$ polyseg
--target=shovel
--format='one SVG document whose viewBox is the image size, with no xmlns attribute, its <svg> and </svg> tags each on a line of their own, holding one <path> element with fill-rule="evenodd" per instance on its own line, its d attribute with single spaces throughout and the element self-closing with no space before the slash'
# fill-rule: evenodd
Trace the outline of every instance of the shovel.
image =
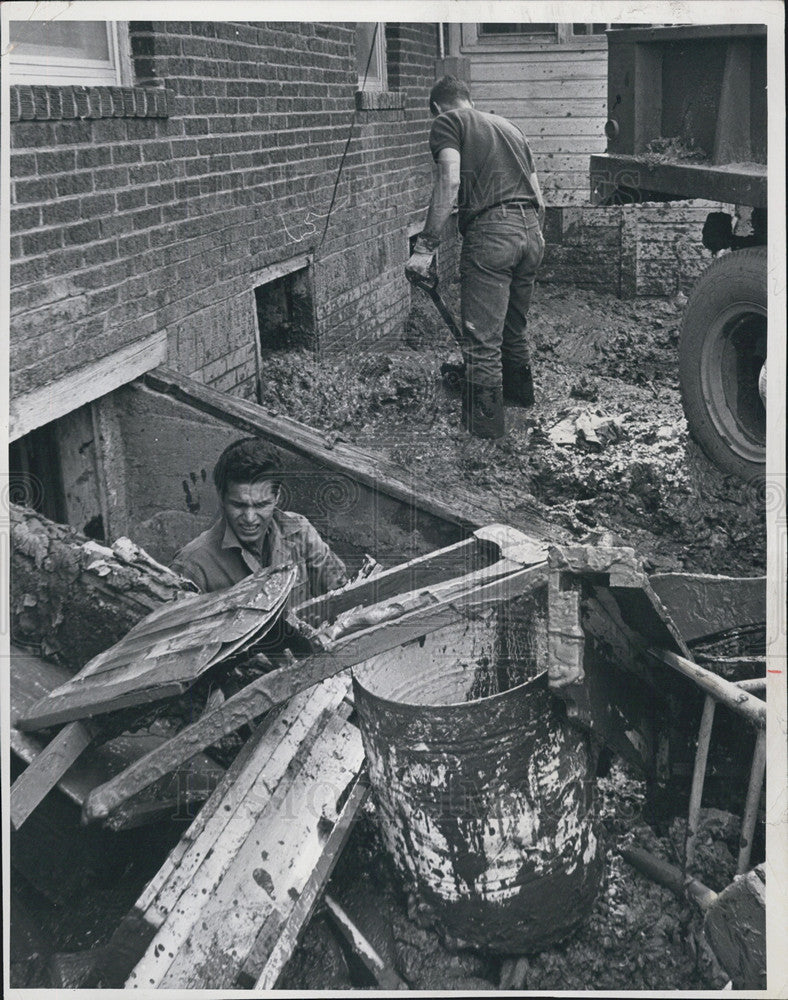
<svg viewBox="0 0 788 1000">
<path fill-rule="evenodd" d="M 423 290 L 433 302 L 455 341 L 462 348 L 462 335 L 451 312 L 438 291 L 438 281 L 436 261 L 433 259 L 428 277 L 407 273 L 408 280 L 415 286 Z M 459 392 L 463 385 L 465 374 L 465 362 L 461 364 L 445 363 L 441 366 L 441 374 L 443 382 L 450 391 Z"/>
</svg>

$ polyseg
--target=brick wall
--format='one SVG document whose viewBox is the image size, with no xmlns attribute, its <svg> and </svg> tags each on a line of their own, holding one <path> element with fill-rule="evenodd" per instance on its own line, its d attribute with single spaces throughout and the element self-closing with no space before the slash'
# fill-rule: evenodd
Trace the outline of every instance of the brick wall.
<svg viewBox="0 0 788 1000">
<path fill-rule="evenodd" d="M 708 213 L 719 210 L 731 212 L 733 207 L 714 202 L 697 201 L 693 202 L 672 202 L 610 207 L 548 207 L 545 229 L 546 252 L 538 277 L 543 282 L 568 283 L 629 298 L 637 296 L 671 296 L 680 290 L 686 294 L 712 259 L 711 253 L 703 247 L 701 240 L 702 227 Z"/>
<path fill-rule="evenodd" d="M 338 166 L 354 112 L 357 83 L 353 24 L 133 22 L 130 28 L 135 88 L 12 87 L 11 115 L 11 348 L 12 396 L 25 393 L 158 330 L 168 332 L 168 364 L 218 388 L 249 396 L 254 390 L 256 325 L 253 287 L 266 267 L 312 252 L 317 341 L 325 350 L 388 341 L 400 336 L 411 295 L 401 269 L 407 255 L 409 229 L 423 217 L 431 184 L 426 97 L 434 77 L 435 27 L 430 24 L 387 25 L 389 89 L 398 94 L 358 113 L 326 239 L 318 248 Z"/>
</svg>

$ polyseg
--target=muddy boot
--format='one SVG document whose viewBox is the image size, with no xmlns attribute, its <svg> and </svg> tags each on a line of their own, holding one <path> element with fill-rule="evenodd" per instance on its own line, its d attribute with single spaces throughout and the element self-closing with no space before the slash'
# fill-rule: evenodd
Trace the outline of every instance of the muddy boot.
<svg viewBox="0 0 788 1000">
<path fill-rule="evenodd" d="M 502 369 L 503 373 L 503 395 L 506 400 L 522 407 L 531 407 L 534 402 L 534 392 L 531 365 L 527 363 L 508 364 L 504 362 Z"/>
<path fill-rule="evenodd" d="M 462 425 L 473 435 L 483 438 L 501 438 L 505 433 L 502 391 L 500 386 L 481 385 L 466 379 L 463 389 L 462 408 Z"/>
</svg>

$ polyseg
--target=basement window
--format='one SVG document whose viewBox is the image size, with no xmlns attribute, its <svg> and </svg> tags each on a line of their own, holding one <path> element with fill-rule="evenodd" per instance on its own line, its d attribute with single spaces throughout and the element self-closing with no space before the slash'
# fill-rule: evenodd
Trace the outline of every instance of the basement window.
<svg viewBox="0 0 788 1000">
<path fill-rule="evenodd" d="M 315 331 L 311 275 L 309 267 L 304 266 L 255 287 L 254 292 L 260 349 L 262 353 L 315 347 Z"/>
</svg>

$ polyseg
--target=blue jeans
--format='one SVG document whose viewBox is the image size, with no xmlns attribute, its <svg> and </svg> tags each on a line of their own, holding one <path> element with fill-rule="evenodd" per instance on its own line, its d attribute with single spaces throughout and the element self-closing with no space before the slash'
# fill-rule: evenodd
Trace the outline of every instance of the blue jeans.
<svg viewBox="0 0 788 1000">
<path fill-rule="evenodd" d="M 480 385 L 500 386 L 503 364 L 530 363 L 526 339 L 527 316 L 537 270 L 544 253 L 544 243 L 535 209 L 515 204 L 507 204 L 490 209 L 471 222 L 464 236 L 460 260 L 463 349 L 468 379 Z"/>
</svg>

